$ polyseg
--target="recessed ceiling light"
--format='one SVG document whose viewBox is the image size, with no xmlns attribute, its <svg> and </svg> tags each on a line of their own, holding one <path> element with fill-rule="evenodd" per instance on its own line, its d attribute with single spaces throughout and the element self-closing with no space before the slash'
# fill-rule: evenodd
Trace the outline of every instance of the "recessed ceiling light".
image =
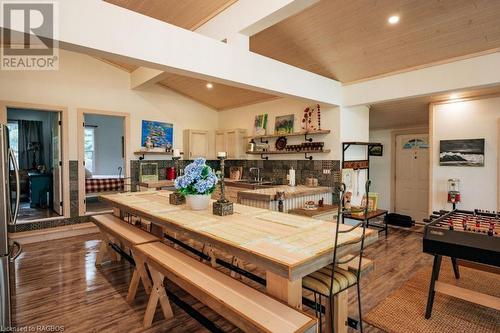
<svg viewBox="0 0 500 333">
<path fill-rule="evenodd" d="M 211 83 L 207 83 L 206 86 L 207 89 L 212 89 L 213 88 L 213 84 Z"/>
<path fill-rule="evenodd" d="M 449 98 L 452 99 L 457 99 L 458 98 L 458 94 L 457 93 L 454 93 L 450 94 Z"/>
<path fill-rule="evenodd" d="M 397 15 L 393 15 L 388 18 L 388 23 L 392 25 L 396 24 L 400 21 L 400 17 Z"/>
</svg>

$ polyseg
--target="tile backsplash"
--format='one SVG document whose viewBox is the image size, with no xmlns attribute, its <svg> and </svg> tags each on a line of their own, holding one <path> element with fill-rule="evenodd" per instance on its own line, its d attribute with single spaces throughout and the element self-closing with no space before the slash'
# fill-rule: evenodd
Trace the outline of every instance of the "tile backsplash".
<svg viewBox="0 0 500 333">
<path fill-rule="evenodd" d="M 252 179 L 256 176 L 250 172 L 250 168 L 256 167 L 261 169 L 260 174 L 265 180 L 272 181 L 279 185 L 287 183 L 286 177 L 291 166 L 296 170 L 296 183 L 300 185 L 305 183 L 306 178 L 311 177 L 318 178 L 319 186 L 329 186 L 337 188 L 341 180 L 340 161 L 336 160 L 235 160 L 226 160 L 225 165 L 225 176 L 229 178 L 229 168 L 232 166 L 239 166 L 243 167 L 243 178 L 248 179 Z M 131 178 L 132 188 L 134 191 L 139 181 L 139 173 L 140 163 L 158 163 L 159 175 L 159 179 L 166 179 L 166 174 L 165 169 L 174 165 L 173 161 L 169 160 L 149 160 L 145 161 L 131 160 Z M 218 160 L 207 160 L 207 164 L 217 170 L 221 167 Z M 177 163 L 181 169 L 192 161 L 187 160 L 182 160 Z"/>
</svg>

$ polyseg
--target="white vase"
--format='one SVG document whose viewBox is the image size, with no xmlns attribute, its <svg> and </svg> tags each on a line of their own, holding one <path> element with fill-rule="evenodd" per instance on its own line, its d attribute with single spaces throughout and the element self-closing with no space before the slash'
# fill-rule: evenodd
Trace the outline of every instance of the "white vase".
<svg viewBox="0 0 500 333">
<path fill-rule="evenodd" d="M 186 203 L 188 208 L 192 210 L 198 211 L 199 210 L 206 210 L 208 207 L 210 203 L 211 196 L 207 194 L 205 195 L 201 195 L 197 194 L 199 195 L 187 195 L 186 198 Z"/>
</svg>

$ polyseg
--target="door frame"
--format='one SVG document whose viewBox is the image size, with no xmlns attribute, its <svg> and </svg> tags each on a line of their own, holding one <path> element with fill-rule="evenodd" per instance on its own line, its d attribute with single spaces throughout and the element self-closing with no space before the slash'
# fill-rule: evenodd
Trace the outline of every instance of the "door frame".
<svg viewBox="0 0 500 333">
<path fill-rule="evenodd" d="M 85 194 L 85 182 L 84 151 L 84 115 L 88 114 L 119 117 L 123 118 L 124 134 L 124 172 L 123 177 L 126 178 L 130 176 L 130 120 L 130 114 L 126 112 L 122 112 L 102 110 L 82 108 L 77 108 L 77 115 L 78 159 L 78 179 L 79 199 L 78 197 L 79 205 L 79 216 L 84 216 L 86 213 Z"/>
<path fill-rule="evenodd" d="M 408 135 L 415 134 L 413 135 L 425 134 L 429 135 L 429 154 L 431 154 L 431 148 L 429 128 L 425 127 L 416 127 L 418 128 L 400 129 L 391 131 L 391 163 L 390 190 L 391 188 L 390 197 L 391 195 L 390 204 L 390 211 L 395 212 L 396 192 L 396 137 L 400 135 Z M 430 197 L 431 188 L 429 186 L 428 193 L 428 197 Z M 428 210 L 430 210 L 430 206 L 428 206 Z"/>
<path fill-rule="evenodd" d="M 15 108 L 49 112 L 60 112 L 61 118 L 61 149 L 62 159 L 61 157 L 62 165 L 62 185 L 63 214 L 61 217 L 41 219 L 36 221 L 51 220 L 62 218 L 70 218 L 70 197 L 69 164 L 69 125 L 68 108 L 64 106 L 59 106 L 24 102 L 4 101 L 0 101 L 0 123 L 7 123 L 7 108 Z"/>
<path fill-rule="evenodd" d="M 500 142 L 500 118 L 498 118 L 497 121 L 497 211 L 500 211 Z"/>
</svg>

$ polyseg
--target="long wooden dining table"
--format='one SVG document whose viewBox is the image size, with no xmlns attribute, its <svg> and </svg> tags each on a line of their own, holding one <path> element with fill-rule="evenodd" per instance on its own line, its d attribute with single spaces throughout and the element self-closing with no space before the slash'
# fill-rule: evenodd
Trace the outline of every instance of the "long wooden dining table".
<svg viewBox="0 0 500 333">
<path fill-rule="evenodd" d="M 318 220 L 307 217 L 288 214 L 238 204 L 234 204 L 234 214 L 227 216 L 212 215 L 212 205 L 206 211 L 191 211 L 184 205 L 169 205 L 169 197 L 170 191 L 153 191 L 103 195 L 99 198 L 113 206 L 114 214 L 123 217 L 126 213 L 142 218 L 163 229 L 184 237 L 209 245 L 222 252 L 254 265 L 266 273 L 266 292 L 296 308 L 302 309 L 302 278 L 309 274 L 326 266 L 332 262 L 336 223 Z M 333 317 L 335 332 L 347 332 L 347 290 L 337 296 Z M 349 243 L 361 237 L 362 229 L 359 228 L 339 236 L 337 258 L 356 253 L 359 249 Z M 379 232 L 367 229 L 365 243 L 367 245 L 376 241 Z M 348 229 L 349 225 L 339 225 L 341 230 Z"/>
</svg>

